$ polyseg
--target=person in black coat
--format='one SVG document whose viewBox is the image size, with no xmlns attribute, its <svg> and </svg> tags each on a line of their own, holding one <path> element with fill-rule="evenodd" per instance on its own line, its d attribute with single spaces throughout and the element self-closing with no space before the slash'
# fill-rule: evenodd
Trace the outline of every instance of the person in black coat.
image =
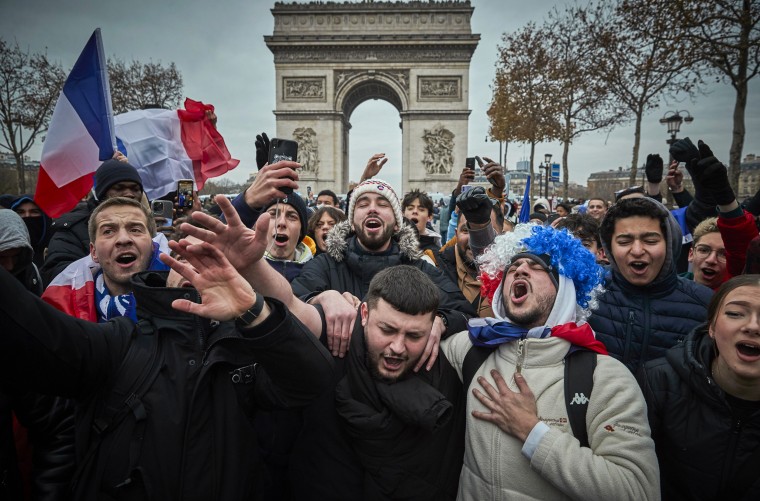
<svg viewBox="0 0 760 501">
<path fill-rule="evenodd" d="M 660 465 L 662 496 L 664 500 L 760 500 L 760 341 L 760 275 L 741 275 L 722 284 L 710 302 L 707 322 L 694 329 L 685 342 L 670 349 L 665 357 L 646 363 L 638 376 L 647 402 L 649 419 Z"/>
<path fill-rule="evenodd" d="M 171 273 L 146 271 L 132 277 L 139 324 L 123 317 L 97 324 L 73 318 L 28 295 L 7 271 L 0 270 L 0 323 L 4 328 L 0 341 L 0 385 L 14 389 L 42 391 L 80 400 L 83 412 L 77 415 L 77 470 L 74 499 L 255 499 L 263 477 L 250 417 L 259 405 L 288 408 L 304 405 L 325 390 L 333 376 L 332 359 L 309 331 L 278 302 L 258 295 L 219 252 L 188 239 L 170 245 L 188 261 L 184 264 L 166 255 L 161 258 L 175 270 Z M 130 398 L 116 400 L 127 413 L 123 420 L 102 420 L 103 405 L 113 401 L 113 392 L 134 388 L 133 381 L 122 381 L 130 376 L 137 381 L 153 373 L 156 380 Z M 135 366 L 141 351 L 151 350 L 150 363 Z"/>
</svg>

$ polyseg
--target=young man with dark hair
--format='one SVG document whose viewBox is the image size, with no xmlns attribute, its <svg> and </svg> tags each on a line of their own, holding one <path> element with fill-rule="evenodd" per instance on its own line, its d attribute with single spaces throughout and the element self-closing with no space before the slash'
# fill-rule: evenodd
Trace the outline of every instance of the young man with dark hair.
<svg viewBox="0 0 760 501">
<path fill-rule="evenodd" d="M 403 216 L 413 223 L 417 229 L 419 235 L 420 251 L 430 250 L 435 253 L 441 249 L 441 234 L 427 227 L 428 223 L 432 222 L 434 214 L 433 213 L 434 208 L 432 199 L 425 192 L 415 189 L 406 194 L 402 199 Z"/>
<path fill-rule="evenodd" d="M 339 207 L 339 201 L 337 195 L 331 190 L 327 189 L 319 192 L 317 196 L 317 206 L 321 206 L 324 205 L 328 206 Z"/>
<path fill-rule="evenodd" d="M 591 197 L 588 201 L 586 213 L 593 217 L 599 221 L 601 221 L 607 211 L 607 208 L 605 200 L 599 197 Z"/>
<path fill-rule="evenodd" d="M 556 229 L 566 229 L 582 242 L 583 246 L 591 252 L 599 263 L 604 262 L 604 254 L 602 248 L 601 239 L 599 233 L 599 221 L 588 214 L 569 214 L 561 219 L 555 226 Z"/>
<path fill-rule="evenodd" d="M 611 207 L 601 224 L 600 234 L 605 254 L 611 265 L 611 272 L 606 281 L 607 292 L 599 298 L 599 307 L 588 321 L 613 357 L 619 358 L 634 374 L 644 362 L 665 355 L 665 351 L 681 340 L 696 326 L 705 321 L 707 305 L 712 294 L 710 289 L 677 275 L 676 260 L 683 240 L 680 227 L 670 212 L 660 203 L 648 197 L 622 200 Z"/>
<path fill-rule="evenodd" d="M 353 326 L 350 347 L 346 357 L 333 356 L 339 376 L 334 381 L 335 388 L 303 411 L 304 423 L 290 457 L 290 486 L 292 498 L 309 500 L 404 499 L 427 500 L 454 499 L 464 450 L 464 396 L 458 375 L 443 357 L 437 359 L 430 369 L 417 372 L 413 369 L 426 357 L 424 353 L 439 311 L 440 291 L 426 273 L 415 266 L 395 265 L 376 272 L 368 285 L 364 301 L 356 305 L 359 317 Z M 225 200 L 219 200 L 229 225 L 202 217 L 210 232 L 187 228 L 188 233 L 195 234 L 225 252 L 261 293 L 281 300 L 287 310 L 326 345 L 324 315 L 320 308 L 305 303 L 296 297 L 286 281 L 261 260 L 265 243 L 259 231 L 267 226 L 267 214 L 258 222 L 255 233 L 244 227 Z"/>
</svg>

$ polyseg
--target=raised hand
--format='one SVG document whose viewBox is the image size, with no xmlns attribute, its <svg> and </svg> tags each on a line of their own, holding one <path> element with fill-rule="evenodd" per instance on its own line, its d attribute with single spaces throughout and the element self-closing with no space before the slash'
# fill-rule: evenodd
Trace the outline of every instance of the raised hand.
<svg viewBox="0 0 760 501">
<path fill-rule="evenodd" d="M 646 161 L 645 170 L 646 177 L 648 182 L 658 184 L 662 181 L 664 166 L 663 160 L 659 154 L 649 154 Z"/>
<path fill-rule="evenodd" d="M 503 193 L 506 186 L 506 179 L 504 175 L 504 168 L 499 164 L 488 157 L 482 157 L 487 163 L 483 164 L 479 157 L 475 157 L 489 182 L 491 183 L 493 193 L 500 197 Z"/>
<path fill-rule="evenodd" d="M 256 136 L 255 144 L 256 152 L 256 161 L 258 169 L 261 170 L 268 161 L 269 155 L 270 142 L 268 137 L 266 133 L 262 132 L 261 134 Z"/>
<path fill-rule="evenodd" d="M 218 249 L 236 269 L 243 273 L 262 258 L 267 246 L 267 235 L 270 215 L 266 213 L 262 214 L 257 221 L 255 230 L 250 229 L 245 226 L 229 200 L 224 195 L 216 195 L 215 200 L 225 217 L 227 224 L 207 214 L 200 212 L 194 212 L 191 217 L 206 228 L 202 228 L 185 223 L 181 227 L 182 231 L 212 245 Z"/>
<path fill-rule="evenodd" d="M 263 207 L 276 198 L 284 198 L 289 195 L 282 191 L 283 188 L 290 188 L 297 191 L 299 177 L 296 170 L 302 166 L 295 162 L 283 160 L 272 164 L 268 164 L 259 170 L 255 180 L 245 191 L 245 201 L 247 205 L 253 209 L 258 209 Z"/>
<path fill-rule="evenodd" d="M 370 179 L 375 176 L 379 173 L 383 166 L 388 160 L 383 152 L 375 154 L 369 159 L 367 164 L 361 177 L 361 182 Z"/>
<path fill-rule="evenodd" d="M 482 187 L 475 187 L 457 197 L 456 204 L 469 223 L 478 224 L 483 224 L 490 221 L 491 214 L 493 205 L 485 191 Z"/>
<path fill-rule="evenodd" d="M 196 243 L 188 239 L 183 239 L 178 242 L 169 242 L 170 248 L 184 257 L 186 262 L 179 261 L 166 254 L 161 254 L 160 259 L 189 281 L 201 295 L 201 304 L 184 299 L 173 300 L 172 308 L 203 317 L 220 321 L 232 320 L 241 315 L 255 303 L 256 297 L 251 286 L 234 268 L 219 249 L 205 242 Z"/>
</svg>

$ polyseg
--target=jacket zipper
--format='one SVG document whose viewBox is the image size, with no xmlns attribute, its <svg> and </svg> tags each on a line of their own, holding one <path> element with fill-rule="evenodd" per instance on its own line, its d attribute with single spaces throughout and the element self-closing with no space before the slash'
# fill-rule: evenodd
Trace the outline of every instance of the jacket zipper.
<svg viewBox="0 0 760 501">
<path fill-rule="evenodd" d="M 526 340 L 520 339 L 517 346 L 517 358 L 516 373 L 521 373 L 525 357 L 525 353 L 524 349 Z"/>
<path fill-rule="evenodd" d="M 626 327 L 625 336 L 624 342 L 625 342 L 622 362 L 627 365 L 630 355 L 630 351 L 632 340 L 632 335 L 634 319 L 634 311 L 629 309 L 628 320 Z"/>
<path fill-rule="evenodd" d="M 638 369 L 644 362 L 648 360 L 647 356 L 650 333 L 650 311 L 649 313 L 650 304 L 649 297 L 645 295 L 644 301 L 643 316 L 644 326 L 644 330 L 641 349 L 635 371 L 638 371 Z"/>
<path fill-rule="evenodd" d="M 742 420 L 739 418 L 733 420 L 731 433 L 728 450 L 727 458 L 731 458 L 728 461 L 724 462 L 721 477 L 721 487 L 719 492 L 725 493 L 729 488 L 729 482 L 733 480 L 732 475 L 735 471 L 733 458 L 735 458 L 736 450 L 741 433 L 742 425 Z"/>
</svg>

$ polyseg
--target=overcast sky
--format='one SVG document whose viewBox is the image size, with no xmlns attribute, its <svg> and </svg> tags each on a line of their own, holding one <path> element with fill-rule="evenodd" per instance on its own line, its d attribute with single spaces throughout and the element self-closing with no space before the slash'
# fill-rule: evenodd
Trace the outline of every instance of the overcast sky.
<svg viewBox="0 0 760 501">
<path fill-rule="evenodd" d="M 257 0 L 186 0 L 178 1 L 156 0 L 0 0 L 0 34 L 7 41 L 17 41 L 22 47 L 37 51 L 47 50 L 49 57 L 70 69 L 94 29 L 101 27 L 106 55 L 128 60 L 175 62 L 183 75 L 185 96 L 215 105 L 221 131 L 233 156 L 241 160 L 241 165 L 227 176 L 238 182 L 244 181 L 255 168 L 254 136 L 259 131 L 275 131 L 275 75 L 273 57 L 262 39 L 273 30 L 272 2 Z M 549 0 L 471 0 L 475 9 L 472 21 L 472 31 L 482 36 L 471 63 L 470 88 L 469 153 L 498 158 L 499 143 L 485 143 L 488 128 L 487 111 L 501 33 L 517 30 L 531 20 L 540 25 L 551 7 L 565 3 Z M 729 85 L 713 84 L 708 93 L 696 100 L 666 103 L 646 116 L 642 128 L 640 163 L 649 152 L 667 156 L 666 129 L 658 121 L 667 110 L 688 110 L 695 118 L 691 124 L 683 124 L 681 135 L 705 140 L 720 159 L 727 163 L 731 140 L 735 92 Z M 351 179 L 357 179 L 367 159 L 373 152 L 385 152 L 390 160 L 380 176 L 400 187 L 401 136 L 398 111 L 385 101 L 368 101 L 359 106 L 351 118 Z M 588 133 L 570 147 L 570 180 L 585 184 L 590 173 L 630 164 L 634 137 L 632 126 L 616 128 L 612 133 Z M 760 77 L 751 82 L 746 114 L 746 133 L 743 157 L 748 153 L 760 154 Z M 507 168 L 514 169 L 516 161 L 529 157 L 529 147 L 511 143 L 507 157 Z M 536 164 L 549 152 L 560 161 L 563 148 L 558 142 L 537 145 Z M 37 160 L 42 147 L 38 144 L 30 153 Z"/>
</svg>

